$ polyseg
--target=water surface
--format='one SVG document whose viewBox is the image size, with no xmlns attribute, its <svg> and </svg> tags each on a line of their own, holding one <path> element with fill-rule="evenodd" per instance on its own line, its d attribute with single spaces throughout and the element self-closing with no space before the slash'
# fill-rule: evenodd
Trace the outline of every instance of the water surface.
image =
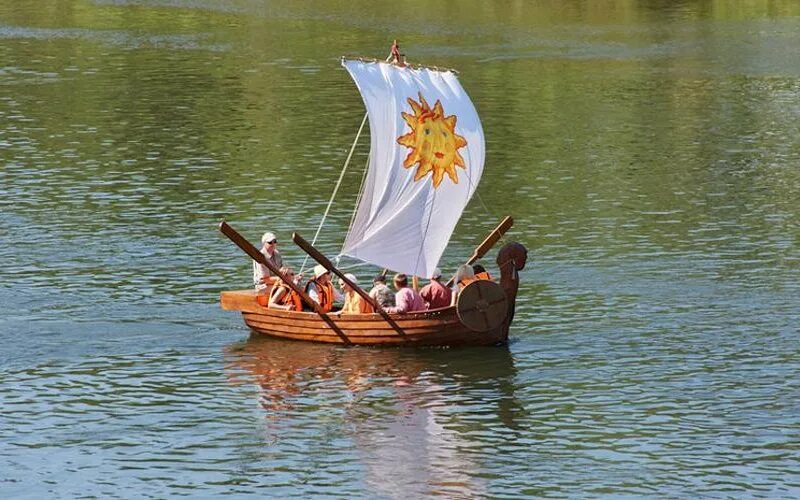
<svg viewBox="0 0 800 500">
<path fill-rule="evenodd" d="M 800 496 L 800 307 L 800 52 L 800 6 L 790 1 L 576 2 L 306 2 L 239 0 L 78 0 L 35 2 L 0 1 L 0 406 L 0 492 L 4 496 L 205 497 L 228 493 L 269 495 L 392 497 L 647 496 Z M 478 196 L 469 206 L 441 263 L 453 270 L 505 213 L 517 219 L 510 236 L 530 248 L 510 346 L 486 349 L 381 350 L 310 345 L 251 338 L 238 315 L 218 309 L 218 291 L 249 286 L 249 262 L 214 227 L 224 217 L 254 241 L 267 229 L 277 232 L 285 259 L 299 266 L 303 257 L 289 244 L 291 231 L 313 235 L 363 114 L 363 103 L 338 61 L 343 54 L 383 57 L 396 36 L 411 61 L 456 68 L 485 123 L 488 162 Z M 319 241 L 330 256 L 341 248 L 368 152 L 365 135 Z M 352 270 L 365 279 L 376 271 L 363 265 Z"/>
</svg>

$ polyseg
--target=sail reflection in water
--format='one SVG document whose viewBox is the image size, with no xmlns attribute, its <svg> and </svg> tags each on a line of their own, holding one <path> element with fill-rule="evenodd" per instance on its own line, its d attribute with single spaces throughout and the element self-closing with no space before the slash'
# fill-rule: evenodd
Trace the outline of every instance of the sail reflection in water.
<svg viewBox="0 0 800 500">
<path fill-rule="evenodd" d="M 305 441 L 335 440 L 338 448 L 348 450 L 343 459 L 363 469 L 363 481 L 370 491 L 385 495 L 486 495 L 485 473 L 491 454 L 482 453 L 481 431 L 475 427 L 516 429 L 524 410 L 514 396 L 515 367 L 507 347 L 451 350 L 443 357 L 441 350 L 386 350 L 333 348 L 325 345 L 297 343 L 253 336 L 249 341 L 228 346 L 225 353 L 227 377 L 234 384 L 257 384 L 260 405 L 265 412 L 266 440 L 278 448 L 297 446 L 294 435 L 302 428 Z M 303 451 L 313 461 L 316 446 L 310 442 Z"/>
</svg>

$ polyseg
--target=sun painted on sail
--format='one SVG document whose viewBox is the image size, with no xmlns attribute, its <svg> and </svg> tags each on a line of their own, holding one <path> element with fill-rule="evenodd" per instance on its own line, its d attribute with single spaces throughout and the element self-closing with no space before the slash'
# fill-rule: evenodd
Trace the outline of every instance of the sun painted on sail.
<svg viewBox="0 0 800 500">
<path fill-rule="evenodd" d="M 417 165 L 414 181 L 418 181 L 432 171 L 432 181 L 434 188 L 438 188 L 446 173 L 455 184 L 459 183 L 456 166 L 466 170 L 465 162 L 458 150 L 467 145 L 466 139 L 454 132 L 457 120 L 457 115 L 445 116 L 442 104 L 438 99 L 432 109 L 420 92 L 419 97 L 420 102 L 415 101 L 411 98 L 406 99 L 414 114 L 402 112 L 402 117 L 411 128 L 411 132 L 396 138 L 398 143 L 411 149 L 403 163 L 404 169 Z"/>
</svg>

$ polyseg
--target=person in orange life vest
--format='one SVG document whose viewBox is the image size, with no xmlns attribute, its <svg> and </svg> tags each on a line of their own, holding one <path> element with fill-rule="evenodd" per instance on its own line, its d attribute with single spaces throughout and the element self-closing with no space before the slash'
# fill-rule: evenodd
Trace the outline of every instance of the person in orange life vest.
<svg viewBox="0 0 800 500">
<path fill-rule="evenodd" d="M 343 280 L 339 280 L 339 285 L 344 295 L 344 304 L 339 314 L 369 314 L 374 312 L 373 307 L 348 285 Z M 358 283 L 356 276 L 349 273 L 344 275 L 352 282 L 357 285 Z"/>
<path fill-rule="evenodd" d="M 329 272 L 321 265 L 317 265 L 313 268 L 314 276 L 306 285 L 306 292 L 312 300 L 316 302 L 324 312 L 329 312 L 332 310 L 334 301 L 341 301 L 345 298 L 335 288 L 331 282 Z"/>
<path fill-rule="evenodd" d="M 456 270 L 455 283 L 453 287 L 452 304 L 455 305 L 460 291 L 469 284 L 476 280 L 475 274 L 473 268 L 465 263 Z"/>
<path fill-rule="evenodd" d="M 473 267 L 474 275 L 477 280 L 483 280 L 492 281 L 492 278 L 488 271 L 480 264 L 476 264 L 471 267 Z"/>
<path fill-rule="evenodd" d="M 271 232 L 265 232 L 262 238 L 262 244 L 261 253 L 277 268 L 283 267 L 282 258 L 277 249 L 277 237 Z M 279 280 L 277 277 L 272 276 L 267 266 L 261 264 L 253 260 L 253 279 L 256 290 L 263 291 L 270 287 L 274 283 Z"/>
<path fill-rule="evenodd" d="M 430 283 L 421 289 L 419 293 L 427 305 L 429 309 L 435 309 L 449 306 L 451 304 L 452 296 L 452 291 L 441 283 L 441 270 L 436 268 L 431 277 Z"/>
<path fill-rule="evenodd" d="M 268 308 L 273 309 L 279 309 L 291 311 L 302 311 L 302 300 L 299 294 L 294 291 L 285 283 L 279 280 L 273 287 L 269 299 Z M 281 267 L 280 271 L 286 278 L 292 280 L 294 284 L 298 284 L 299 278 L 295 276 L 294 270 L 290 267 Z"/>
</svg>

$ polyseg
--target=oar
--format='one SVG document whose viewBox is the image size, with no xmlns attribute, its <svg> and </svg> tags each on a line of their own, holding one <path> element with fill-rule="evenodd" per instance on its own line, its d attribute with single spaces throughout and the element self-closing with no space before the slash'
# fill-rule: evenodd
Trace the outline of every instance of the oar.
<svg viewBox="0 0 800 500">
<path fill-rule="evenodd" d="M 475 250 L 473 254 L 466 263 L 467 265 L 471 265 L 486 254 L 496 243 L 503 235 L 505 232 L 513 226 L 513 218 L 510 216 L 506 216 L 499 224 L 484 240 Z M 446 287 L 451 287 L 454 281 L 455 277 L 453 277 L 447 282 Z"/>
<path fill-rule="evenodd" d="M 279 269 L 273 264 L 255 247 L 235 230 L 225 222 L 223 220 L 219 225 L 219 230 L 254 260 L 260 264 L 265 265 L 273 275 L 277 276 L 288 286 L 301 297 L 304 302 L 313 308 L 313 309 L 328 326 L 341 338 L 344 343 L 349 345 L 352 343 L 346 335 L 325 312 L 321 310 L 318 304 L 314 301 L 299 287 L 291 280 L 281 273 Z"/>
<path fill-rule="evenodd" d="M 402 336 L 407 336 L 404 331 L 389 315 L 381 306 L 378 302 L 373 299 L 369 294 L 345 276 L 345 274 L 335 267 L 331 261 L 327 258 L 312 245 L 295 232 L 292 237 L 293 241 L 310 256 L 327 270 L 336 275 L 371 305 L 396 332 Z"/>
</svg>

